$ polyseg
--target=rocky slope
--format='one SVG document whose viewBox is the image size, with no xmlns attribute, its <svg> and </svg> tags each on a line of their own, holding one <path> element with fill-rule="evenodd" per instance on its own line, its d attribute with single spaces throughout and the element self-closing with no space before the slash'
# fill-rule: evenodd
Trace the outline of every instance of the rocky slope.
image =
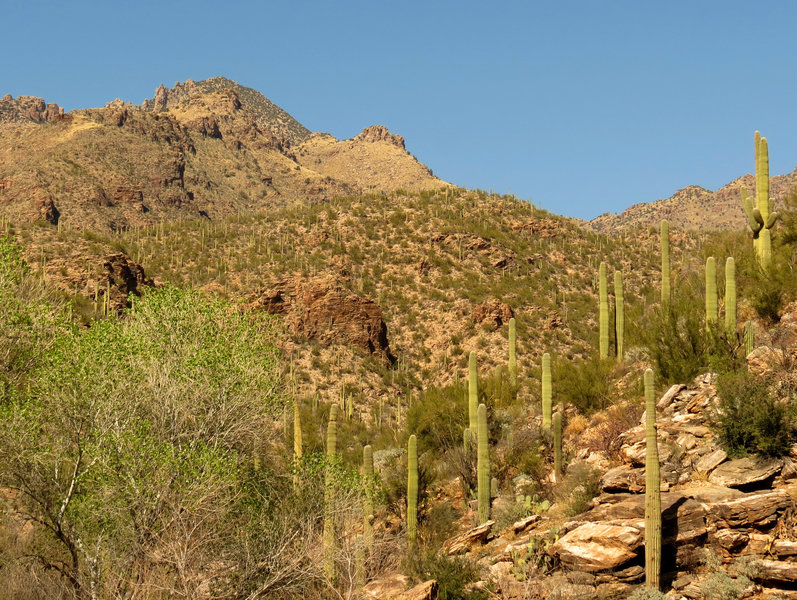
<svg viewBox="0 0 797 600">
<path fill-rule="evenodd" d="M 652 202 L 635 204 L 618 214 L 605 213 L 588 222 L 587 226 L 594 231 L 608 234 L 621 232 L 637 227 L 658 226 L 662 219 L 667 219 L 672 227 L 684 229 L 707 231 L 724 230 L 741 230 L 747 227 L 747 223 L 741 200 L 740 190 L 741 186 L 750 192 L 755 190 L 754 175 L 747 174 L 714 191 L 697 186 L 689 186 L 677 191 L 669 198 Z M 797 170 L 792 173 L 770 177 L 771 194 L 775 201 L 777 207 L 782 206 L 782 200 L 797 186 Z"/>
<path fill-rule="evenodd" d="M 145 100 L 141 108 L 117 99 L 102 108 L 67 112 L 38 98 L 5 96 L 0 102 L 0 214 L 17 222 L 43 220 L 71 228 L 99 231 L 120 231 L 149 224 L 199 218 L 218 219 L 234 215 L 322 201 L 330 198 L 372 191 L 437 188 L 446 185 L 405 150 L 403 140 L 379 126 L 371 127 L 350 140 L 339 141 L 327 135 L 313 134 L 260 93 L 219 76 L 205 81 L 177 83 L 171 90 L 160 86 L 153 99 Z"/>
<path fill-rule="evenodd" d="M 663 579 L 667 599 L 740 598 L 794 598 L 797 574 L 797 445 L 788 456 L 777 458 L 750 457 L 730 459 L 711 428 L 708 414 L 718 401 L 714 375 L 706 373 L 688 385 L 673 385 L 657 401 L 658 452 L 662 468 Z M 468 556 L 481 567 L 484 579 L 473 587 L 491 589 L 494 599 L 563 599 L 626 598 L 644 581 L 645 431 L 642 423 L 622 432 L 614 443 L 608 438 L 603 443 L 614 450 L 590 450 L 596 439 L 610 436 L 604 414 L 599 416 L 581 432 L 572 432 L 566 446 L 573 449 L 568 471 L 572 473 L 587 466 L 600 472 L 599 493 L 581 514 L 570 515 L 563 511 L 567 498 L 499 530 L 494 520 L 462 532 L 442 545 L 446 554 Z M 757 331 L 761 343 L 747 358 L 750 370 L 794 386 L 794 374 L 786 365 L 797 356 L 797 303 L 790 304 L 777 328 Z M 366 585 L 367 598 L 410 597 L 434 598 L 432 581 L 405 592 L 406 580 L 393 576 Z M 473 504 L 459 497 L 449 500 L 464 513 L 461 523 L 473 522 Z M 516 502 L 512 493 L 494 499 L 493 514 Z M 524 477 L 515 477 L 518 499 L 523 497 Z"/>
</svg>

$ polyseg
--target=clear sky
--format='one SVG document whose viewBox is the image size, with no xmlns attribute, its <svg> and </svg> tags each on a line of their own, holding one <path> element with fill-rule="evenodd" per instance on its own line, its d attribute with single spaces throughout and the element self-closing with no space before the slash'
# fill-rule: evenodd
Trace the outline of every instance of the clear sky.
<svg viewBox="0 0 797 600">
<path fill-rule="evenodd" d="M 0 42 L 0 93 L 37 95 L 68 109 L 99 106 L 117 97 L 136 103 L 152 96 L 158 84 L 223 75 L 260 91 L 309 128 L 348 139 L 370 124 L 380 124 L 405 137 L 407 148 L 442 178 L 462 186 L 513 193 L 557 213 L 584 218 L 669 196 L 683 186 L 694 184 L 714 189 L 753 169 L 753 133 L 757 128 L 768 138 L 773 175 L 792 171 L 797 163 L 797 2 L 596 0 L 536 2 L 408 1 L 275 1 L 221 2 L 169 0 L 139 2 L 8 0 L 3 3 Z"/>
</svg>

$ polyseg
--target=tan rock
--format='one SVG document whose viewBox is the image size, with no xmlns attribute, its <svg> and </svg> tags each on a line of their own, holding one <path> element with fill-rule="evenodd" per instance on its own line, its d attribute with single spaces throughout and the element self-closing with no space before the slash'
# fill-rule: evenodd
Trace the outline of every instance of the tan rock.
<svg viewBox="0 0 797 600">
<path fill-rule="evenodd" d="M 694 470 L 699 472 L 708 474 L 727 459 L 727 454 L 723 449 L 718 449 L 702 457 L 694 464 Z"/>
<path fill-rule="evenodd" d="M 792 583 L 797 582 L 797 563 L 763 559 L 756 563 L 758 568 L 758 572 L 755 579 L 759 581 L 785 583 Z"/>
<path fill-rule="evenodd" d="M 570 568 L 590 572 L 600 571 L 617 567 L 637 556 L 637 550 L 642 543 L 642 529 L 625 525 L 613 525 L 601 523 L 585 523 L 559 539 L 552 547 L 550 552 L 559 557 L 563 564 Z"/>
<path fill-rule="evenodd" d="M 438 583 L 434 580 L 430 580 L 419 584 L 397 596 L 395 600 L 436 600 L 438 591 Z"/>
<path fill-rule="evenodd" d="M 717 485 L 736 488 L 764 482 L 777 474 L 782 469 L 782 462 L 778 459 L 764 459 L 756 457 L 747 457 L 726 462 L 717 467 L 710 476 L 710 481 Z"/>
<path fill-rule="evenodd" d="M 471 547 L 477 543 L 483 543 L 489 538 L 492 527 L 495 523 L 494 519 L 486 522 L 446 541 L 443 545 L 442 549 L 450 555 L 460 554 L 469 551 Z"/>
<path fill-rule="evenodd" d="M 791 505 L 791 499 L 788 493 L 782 490 L 777 490 L 768 492 L 748 494 L 740 498 L 714 504 L 708 507 L 708 522 L 719 527 L 731 528 L 748 527 L 765 527 L 775 523 L 779 512 Z"/>
<path fill-rule="evenodd" d="M 364 597 L 376 600 L 395 598 L 401 594 L 407 588 L 408 578 L 401 574 L 393 574 L 370 582 L 363 587 L 362 592 Z"/>
</svg>

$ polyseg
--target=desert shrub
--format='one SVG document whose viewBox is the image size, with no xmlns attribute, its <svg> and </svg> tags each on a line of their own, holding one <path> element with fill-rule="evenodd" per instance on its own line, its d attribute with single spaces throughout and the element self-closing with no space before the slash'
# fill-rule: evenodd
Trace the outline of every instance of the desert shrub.
<svg viewBox="0 0 797 600">
<path fill-rule="evenodd" d="M 704 553 L 703 562 L 711 572 L 701 584 L 700 589 L 706 600 L 738 600 L 748 596 L 749 589 L 752 584 L 752 580 L 756 575 L 757 569 L 754 557 L 743 557 L 737 558 L 727 571 L 723 569 L 721 560 L 715 553 L 706 549 Z"/>
<path fill-rule="evenodd" d="M 407 414 L 407 430 L 415 433 L 418 440 L 419 453 L 431 450 L 442 453 L 452 448 L 462 446 L 462 431 L 468 424 L 467 407 L 467 387 L 462 385 L 453 385 L 444 387 L 430 387 L 422 394 L 418 400 L 414 401 Z"/>
<path fill-rule="evenodd" d="M 592 467 L 584 463 L 578 463 L 568 470 L 564 477 L 562 482 L 556 489 L 555 493 L 558 501 L 564 503 L 563 513 L 567 518 L 583 513 L 588 507 L 589 501 L 600 493 L 600 473 Z"/>
<path fill-rule="evenodd" d="M 794 411 L 791 404 L 780 400 L 772 393 L 766 380 L 759 379 L 746 373 L 723 375 L 717 381 L 717 390 L 719 397 L 719 404 L 710 414 L 710 422 L 724 448 L 731 456 L 742 456 L 753 453 L 769 456 L 778 456 L 788 453 L 795 433 L 794 422 Z"/>
<path fill-rule="evenodd" d="M 641 586 L 636 588 L 628 598 L 628 600 L 663 600 L 667 597 L 658 589 L 646 586 Z"/>
<path fill-rule="evenodd" d="M 488 592 L 483 590 L 467 590 L 467 585 L 480 579 L 477 567 L 466 557 L 450 556 L 435 550 L 411 553 L 408 557 L 406 567 L 407 573 L 417 580 L 422 581 L 433 579 L 437 581 L 439 587 L 437 597 L 441 600 L 482 600 L 489 597 Z"/>
<path fill-rule="evenodd" d="M 554 361 L 554 367 L 553 380 L 555 403 L 561 402 L 566 405 L 570 404 L 576 407 L 582 414 L 589 415 L 608 406 L 612 400 L 612 372 L 616 363 L 611 359 L 602 360 L 595 358 L 578 361 Z"/>
</svg>

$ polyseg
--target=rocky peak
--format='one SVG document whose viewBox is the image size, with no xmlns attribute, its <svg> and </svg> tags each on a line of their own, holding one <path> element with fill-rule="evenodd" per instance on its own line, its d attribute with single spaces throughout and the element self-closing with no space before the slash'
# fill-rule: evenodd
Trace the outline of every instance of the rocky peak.
<svg viewBox="0 0 797 600">
<path fill-rule="evenodd" d="M 24 122 L 29 121 L 40 122 L 52 122 L 64 119 L 64 109 L 54 103 L 46 103 L 43 98 L 22 95 L 14 99 L 9 93 L 0 99 L 0 122 Z"/>
<path fill-rule="evenodd" d="M 405 150 L 405 142 L 403 136 L 392 134 L 385 126 L 379 125 L 373 125 L 366 128 L 358 135 L 353 139 L 354 141 L 375 142 L 384 142 L 393 145 Z"/>
</svg>

